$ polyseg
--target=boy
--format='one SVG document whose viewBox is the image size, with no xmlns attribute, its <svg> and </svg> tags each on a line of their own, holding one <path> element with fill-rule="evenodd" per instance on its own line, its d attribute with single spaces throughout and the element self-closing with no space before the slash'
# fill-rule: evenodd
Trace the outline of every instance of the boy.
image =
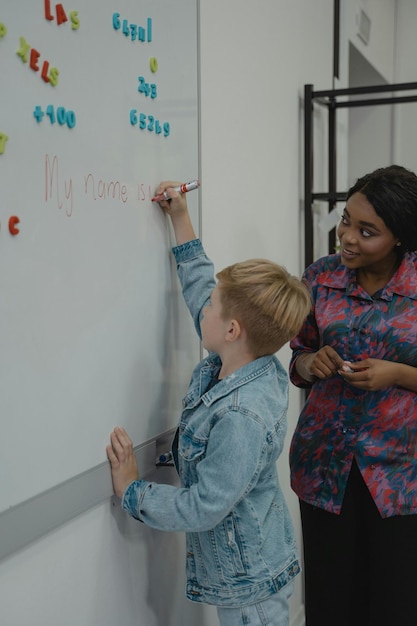
<svg viewBox="0 0 417 626">
<path fill-rule="evenodd" d="M 171 200 L 159 202 L 171 219 L 177 244 L 173 250 L 185 299 L 204 347 L 210 354 L 194 369 L 172 450 L 181 485 L 177 487 L 140 480 L 132 443 L 124 429 L 116 428 L 111 435 L 107 453 L 110 462 L 115 493 L 122 498 L 122 506 L 130 515 L 154 528 L 169 531 L 185 531 L 187 548 L 187 598 L 216 605 L 221 626 L 261 625 L 288 626 L 288 601 L 293 589 L 293 579 L 300 571 L 290 516 L 278 481 L 276 461 L 282 449 L 286 426 L 288 379 L 285 370 L 274 354 L 298 332 L 310 309 L 310 297 L 304 285 L 280 266 L 265 260 L 252 260 L 230 266 L 217 274 L 217 286 L 213 276 L 213 268 L 193 230 L 184 196 L 172 188 L 178 183 L 164 182 L 156 190 L 157 195 L 166 191 Z"/>
</svg>

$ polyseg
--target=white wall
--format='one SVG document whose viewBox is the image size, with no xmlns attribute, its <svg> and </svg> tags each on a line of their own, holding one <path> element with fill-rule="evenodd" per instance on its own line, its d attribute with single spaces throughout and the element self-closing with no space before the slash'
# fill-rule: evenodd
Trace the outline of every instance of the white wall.
<svg viewBox="0 0 417 626">
<path fill-rule="evenodd" d="M 350 187 L 360 176 L 377 168 L 389 165 L 392 161 L 392 141 L 393 105 L 378 105 L 377 106 L 355 107 L 350 108 L 348 112 L 349 128 L 348 155 L 348 186 Z M 351 43 L 349 49 L 349 87 L 361 87 L 387 84 L 387 82 Z M 357 97 L 361 99 L 371 100 L 382 96 L 389 97 L 390 93 L 366 94 Z M 392 28 L 394 32 L 395 23 Z"/>
<path fill-rule="evenodd" d="M 301 273 L 301 234 L 303 230 L 300 202 L 303 185 L 303 162 L 300 148 L 303 142 L 303 119 L 302 98 L 305 83 L 312 83 L 317 90 L 331 87 L 332 71 L 333 0 L 273 0 L 213 2 L 201 2 L 202 102 L 202 132 L 203 240 L 218 269 L 237 260 L 253 257 L 267 257 L 286 265 L 287 269 L 297 275 Z M 279 462 L 280 474 L 293 516 L 299 540 L 301 536 L 297 501 L 289 486 L 287 450 Z M 300 393 L 291 387 L 288 444 L 300 410 Z M 292 600 L 292 619 L 298 620 L 302 599 L 301 577 L 298 578 L 296 590 Z M 288 352 L 284 349 L 280 356 L 285 366 L 288 361 Z M 206 28 L 208 24 L 216 24 L 216 28 Z"/>
<path fill-rule="evenodd" d="M 397 0 L 342 0 L 346 17 L 346 23 L 347 27 L 346 36 L 366 59 L 373 68 L 389 82 L 393 82 L 394 72 L 394 58 L 396 6 Z M 358 34 L 361 10 L 370 20 L 369 42 L 365 43 Z"/>
<path fill-rule="evenodd" d="M 302 97 L 304 83 L 313 83 L 317 90 L 332 87 L 332 56 L 333 0 L 201 0 L 201 78 L 202 218 L 203 240 L 218 269 L 229 263 L 254 256 L 265 256 L 284 264 L 293 273 L 300 274 L 302 218 L 300 210 L 302 183 Z M 2 626 L 113 626 L 213 626 L 217 623 L 214 609 L 194 606 L 184 600 L 184 545 L 182 536 L 157 533 L 129 519 L 107 501 L 0 563 L 0 605 Z M 281 480 L 291 508 L 299 541 L 301 536 L 297 501 L 289 486 L 287 452 L 279 462 Z M 299 576 L 292 602 L 292 624 L 302 624 L 302 584 Z M 299 412 L 301 395 L 291 387 L 288 442 Z M 281 356 L 284 365 L 288 364 L 289 351 L 284 349 Z"/>
<path fill-rule="evenodd" d="M 413 0 L 397 0 L 397 32 L 396 39 L 398 52 L 395 65 L 395 83 L 417 82 L 416 62 L 417 54 L 416 26 L 417 22 L 417 3 Z M 396 105 L 394 113 L 395 136 L 394 155 L 395 162 L 417 172 L 417 103 Z M 416 90 L 404 93 L 404 95 L 416 94 Z"/>
<path fill-rule="evenodd" d="M 396 0 L 346 0 L 342 0 L 344 8 L 345 41 L 347 45 L 347 86 L 352 87 L 379 85 L 394 82 L 395 34 Z M 347 143 L 348 165 L 346 189 L 352 185 L 358 177 L 378 167 L 385 166 L 392 162 L 392 107 L 388 105 L 379 106 L 353 107 L 348 110 L 348 136 Z M 366 44 L 359 35 L 360 14 L 362 10 L 370 20 L 369 40 Z M 364 94 L 357 99 L 371 99 L 382 95 Z"/>
</svg>

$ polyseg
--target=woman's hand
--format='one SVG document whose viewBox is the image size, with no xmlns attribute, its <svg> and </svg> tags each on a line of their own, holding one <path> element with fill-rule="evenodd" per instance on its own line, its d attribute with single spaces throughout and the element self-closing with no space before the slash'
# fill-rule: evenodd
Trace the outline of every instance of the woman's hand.
<svg viewBox="0 0 417 626">
<path fill-rule="evenodd" d="M 110 462 L 112 476 L 113 486 L 115 494 L 121 498 L 128 485 L 139 478 L 138 469 L 135 454 L 133 448 L 133 443 L 123 428 L 116 427 L 110 436 L 110 444 L 106 448 L 107 455 Z"/>
<path fill-rule="evenodd" d="M 308 382 L 312 382 L 316 379 L 325 379 L 338 374 L 340 370 L 345 363 L 335 350 L 330 346 L 326 345 L 316 352 L 303 354 L 299 356 L 296 362 L 296 367 L 298 374 Z"/>
<path fill-rule="evenodd" d="M 350 384 L 355 387 L 369 391 L 375 391 L 399 384 L 400 368 L 405 366 L 401 364 L 385 360 L 369 358 L 356 362 L 344 362 L 344 366 L 342 366 L 339 372 L 342 377 Z"/>
</svg>

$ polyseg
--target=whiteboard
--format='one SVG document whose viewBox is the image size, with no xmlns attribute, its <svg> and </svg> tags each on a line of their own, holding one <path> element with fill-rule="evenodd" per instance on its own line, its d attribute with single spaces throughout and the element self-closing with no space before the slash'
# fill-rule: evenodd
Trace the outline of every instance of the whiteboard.
<svg viewBox="0 0 417 626">
<path fill-rule="evenodd" d="M 0 19 L 0 392 L 1 456 L 0 513 L 106 461 L 105 448 L 114 425 L 125 426 L 137 446 L 174 427 L 192 370 L 201 352 L 190 316 L 183 303 L 170 250 L 173 240 L 167 219 L 151 198 L 157 183 L 165 178 L 184 181 L 199 177 L 199 136 L 197 0 L 120 0 L 114 5 L 105 0 L 90 0 L 56 4 L 51 0 L 8 0 L 2 3 Z M 194 225 L 199 232 L 199 192 L 189 193 L 189 206 Z"/>
</svg>

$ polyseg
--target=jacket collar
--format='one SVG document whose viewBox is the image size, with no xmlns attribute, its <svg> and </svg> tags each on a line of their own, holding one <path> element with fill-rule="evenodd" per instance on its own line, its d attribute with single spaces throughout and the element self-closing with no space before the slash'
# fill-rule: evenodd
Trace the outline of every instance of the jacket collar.
<svg viewBox="0 0 417 626">
<path fill-rule="evenodd" d="M 221 365 L 221 361 L 218 355 L 212 354 L 203 361 L 200 371 L 200 388 L 199 395 L 206 406 L 210 406 L 213 402 L 235 390 L 237 388 L 253 379 L 263 375 L 271 367 L 284 369 L 276 357 L 272 355 L 261 357 L 245 365 L 223 379 L 213 386 L 206 392 L 202 391 L 207 387 L 207 381 L 218 375 Z"/>
</svg>

